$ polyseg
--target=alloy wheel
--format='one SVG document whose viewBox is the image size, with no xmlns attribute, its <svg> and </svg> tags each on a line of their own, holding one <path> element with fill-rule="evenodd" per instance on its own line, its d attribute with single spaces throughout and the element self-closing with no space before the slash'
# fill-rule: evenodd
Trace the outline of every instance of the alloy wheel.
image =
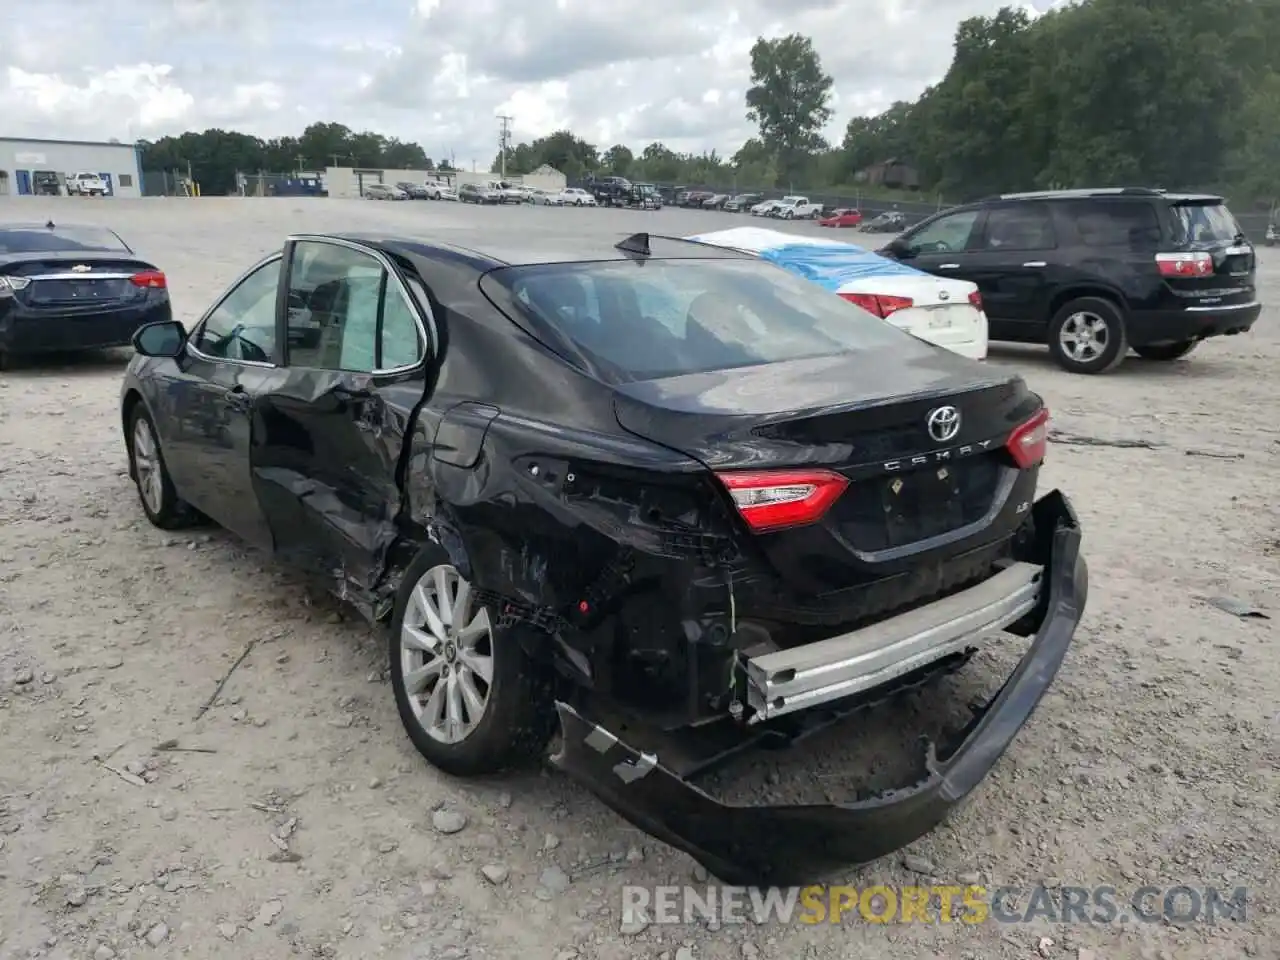
<svg viewBox="0 0 1280 960">
<path fill-rule="evenodd" d="M 152 514 L 159 514 L 163 506 L 163 479 L 157 444 L 152 429 L 145 417 L 139 417 L 134 427 L 133 444 L 133 455 L 137 486 L 145 504 Z"/>
<path fill-rule="evenodd" d="M 1091 312 L 1083 311 L 1069 316 L 1062 325 L 1059 335 L 1059 342 L 1065 355 L 1075 363 L 1086 363 L 1096 360 L 1105 351 L 1110 340 L 1110 328 L 1106 320 L 1097 314 Z"/>
<path fill-rule="evenodd" d="M 405 611 L 400 636 L 401 670 L 410 707 L 424 733 L 443 744 L 457 744 L 472 734 L 486 713 L 493 680 L 493 632 L 487 607 L 476 605 L 471 586 L 452 565 L 442 563 L 427 570 L 415 585 Z"/>
</svg>

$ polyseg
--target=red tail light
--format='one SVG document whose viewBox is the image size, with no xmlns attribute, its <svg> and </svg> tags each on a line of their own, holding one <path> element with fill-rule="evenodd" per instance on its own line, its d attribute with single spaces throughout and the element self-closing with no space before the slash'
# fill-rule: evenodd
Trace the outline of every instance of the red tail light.
<svg viewBox="0 0 1280 960">
<path fill-rule="evenodd" d="M 1041 410 L 1031 418 L 1016 428 L 1009 436 L 1006 445 L 1015 462 L 1020 469 L 1026 469 L 1042 462 L 1046 457 L 1050 415 L 1046 408 Z"/>
<path fill-rule="evenodd" d="M 135 274 L 129 278 L 131 283 L 139 287 L 158 289 L 165 289 L 167 285 L 165 274 L 159 271 L 144 271 Z"/>
<path fill-rule="evenodd" d="M 983 310 L 983 302 L 981 294 L 979 290 L 973 290 L 968 297 L 968 303 L 976 309 L 980 311 Z"/>
<path fill-rule="evenodd" d="M 1207 252 L 1185 252 L 1183 253 L 1156 253 L 1155 259 L 1159 272 L 1166 277 L 1202 277 L 1212 275 L 1214 271 L 1213 256 Z"/>
<path fill-rule="evenodd" d="M 717 473 L 717 477 L 729 492 L 740 514 L 753 532 L 761 533 L 812 523 L 820 519 L 845 490 L 849 481 L 842 475 L 826 470 L 797 470 Z"/>
<path fill-rule="evenodd" d="M 912 298 L 906 297 L 845 292 L 839 294 L 840 297 L 881 318 L 886 318 L 897 311 L 915 306 Z"/>
</svg>

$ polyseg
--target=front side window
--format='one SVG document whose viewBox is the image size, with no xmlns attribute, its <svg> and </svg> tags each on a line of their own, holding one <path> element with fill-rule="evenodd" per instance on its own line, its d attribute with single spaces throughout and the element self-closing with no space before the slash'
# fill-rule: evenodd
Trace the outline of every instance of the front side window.
<svg viewBox="0 0 1280 960">
<path fill-rule="evenodd" d="M 917 253 L 959 253 L 966 249 L 975 225 L 979 217 L 980 211 L 970 210 L 944 216 L 923 227 L 909 237 L 910 248 Z"/>
<path fill-rule="evenodd" d="M 192 344 L 199 353 L 215 359 L 264 363 L 273 362 L 276 343 L 276 309 L 281 260 L 277 258 L 259 267 L 243 279 L 208 316 L 192 338 Z"/>
<path fill-rule="evenodd" d="M 409 366 L 420 361 L 423 348 L 413 307 L 398 285 L 373 255 L 344 245 L 314 241 L 299 241 L 295 246 L 289 283 L 288 364 L 298 367 L 364 373 Z"/>
<path fill-rule="evenodd" d="M 763 261 L 727 259 L 561 264 L 501 268 L 485 276 L 481 283 L 503 286 L 535 332 L 546 330 L 573 343 L 610 378 L 621 381 L 650 379 L 855 352 L 893 351 L 916 341 L 893 326 L 818 286 Z"/>
</svg>

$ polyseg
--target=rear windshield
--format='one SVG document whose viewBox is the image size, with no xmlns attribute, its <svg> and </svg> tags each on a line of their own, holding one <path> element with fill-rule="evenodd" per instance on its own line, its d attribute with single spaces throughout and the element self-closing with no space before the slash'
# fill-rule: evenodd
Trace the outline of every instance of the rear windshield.
<svg viewBox="0 0 1280 960">
<path fill-rule="evenodd" d="M 0 225 L 0 253 L 39 253 L 69 251 L 129 252 L 129 248 L 119 237 L 109 230 L 93 227 L 64 226 L 51 229 L 34 226 L 8 227 Z"/>
<path fill-rule="evenodd" d="M 765 262 L 754 260 L 648 260 L 501 268 L 485 277 L 504 285 L 535 328 L 550 328 L 569 340 L 595 363 L 619 380 L 643 380 L 847 353 L 894 349 L 914 340 L 897 328 L 816 285 Z"/>
<path fill-rule="evenodd" d="M 1224 203 L 1175 203 L 1172 208 L 1178 228 L 1180 241 L 1195 244 L 1213 244 L 1232 243 L 1242 236 L 1242 230 Z"/>
</svg>

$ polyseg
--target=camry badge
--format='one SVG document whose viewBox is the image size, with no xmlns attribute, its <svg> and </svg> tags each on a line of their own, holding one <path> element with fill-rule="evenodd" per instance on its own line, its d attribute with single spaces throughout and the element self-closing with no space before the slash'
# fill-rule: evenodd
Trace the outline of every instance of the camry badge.
<svg viewBox="0 0 1280 960">
<path fill-rule="evenodd" d="M 88 265 L 81 264 L 70 267 L 72 272 L 81 273 L 90 272 L 92 268 Z"/>
<path fill-rule="evenodd" d="M 931 411 L 927 416 L 926 423 L 930 436 L 939 443 L 944 443 L 953 439 L 959 431 L 961 420 L 959 411 L 953 406 L 941 406 Z"/>
</svg>

